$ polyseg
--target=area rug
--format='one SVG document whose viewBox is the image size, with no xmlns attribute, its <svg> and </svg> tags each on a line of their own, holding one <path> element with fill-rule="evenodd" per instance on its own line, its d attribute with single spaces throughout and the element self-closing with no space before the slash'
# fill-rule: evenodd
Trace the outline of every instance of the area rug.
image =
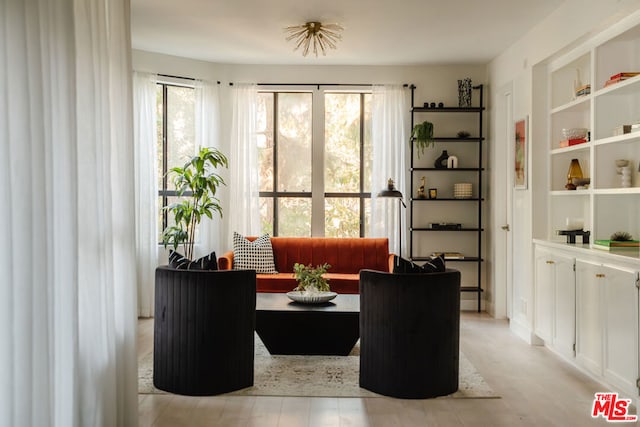
<svg viewBox="0 0 640 427">
<path fill-rule="evenodd" d="M 317 397 L 382 397 L 382 396 L 359 387 L 359 347 L 357 343 L 349 356 L 271 356 L 256 334 L 254 370 L 254 386 L 233 392 L 226 395 L 261 396 L 294 396 Z M 461 351 L 459 371 L 459 390 L 448 397 L 457 398 L 499 398 Z M 161 394 L 166 393 L 153 387 L 153 358 L 151 353 L 139 361 L 138 394 Z"/>
</svg>

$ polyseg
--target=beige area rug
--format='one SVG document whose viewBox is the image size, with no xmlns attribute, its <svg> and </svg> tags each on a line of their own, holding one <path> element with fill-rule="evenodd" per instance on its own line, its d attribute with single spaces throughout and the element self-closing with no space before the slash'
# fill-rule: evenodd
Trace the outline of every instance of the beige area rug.
<svg viewBox="0 0 640 427">
<path fill-rule="evenodd" d="M 256 334 L 254 386 L 233 392 L 227 395 L 260 396 L 294 396 L 317 397 L 384 397 L 359 387 L 359 342 L 349 356 L 274 356 L 270 355 Z M 459 390 L 448 397 L 457 398 L 499 398 L 461 351 L 459 371 Z M 139 361 L 138 394 L 161 394 L 166 393 L 153 387 L 153 356 L 150 354 Z"/>
</svg>

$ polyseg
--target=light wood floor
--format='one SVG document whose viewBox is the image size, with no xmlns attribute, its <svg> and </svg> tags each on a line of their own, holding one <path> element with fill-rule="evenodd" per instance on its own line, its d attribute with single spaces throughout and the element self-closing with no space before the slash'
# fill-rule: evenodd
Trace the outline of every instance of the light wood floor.
<svg viewBox="0 0 640 427">
<path fill-rule="evenodd" d="M 543 347 L 530 346 L 510 333 L 507 321 L 493 319 L 485 314 L 463 313 L 461 325 L 461 349 L 493 389 L 500 395 L 501 399 L 460 399 L 444 398 L 421 400 L 406 400 L 387 398 L 313 398 L 291 397 L 190 397 L 174 395 L 139 395 L 139 426 L 280 426 L 285 427 L 324 426 L 554 426 L 608 425 L 603 419 L 591 420 L 590 413 L 594 392 L 605 390 L 600 386 Z M 139 324 L 138 356 L 142 357 L 152 351 L 153 319 L 140 319 Z"/>
</svg>

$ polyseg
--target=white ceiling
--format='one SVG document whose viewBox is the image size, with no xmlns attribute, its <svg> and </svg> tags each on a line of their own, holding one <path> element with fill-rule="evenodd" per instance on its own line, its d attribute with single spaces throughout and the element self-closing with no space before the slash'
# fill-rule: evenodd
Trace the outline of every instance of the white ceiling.
<svg viewBox="0 0 640 427">
<path fill-rule="evenodd" d="M 562 0 L 295 0 L 131 0 L 132 22 L 132 46 L 136 49 L 222 63 L 265 64 L 409 65 L 420 64 L 487 63 L 528 31 L 561 4 Z M 329 50 L 326 57 L 301 56 L 300 51 L 293 52 L 293 42 L 286 42 L 283 28 L 290 25 L 298 25 L 308 21 L 316 21 L 341 24 L 345 29 L 337 50 Z"/>
</svg>

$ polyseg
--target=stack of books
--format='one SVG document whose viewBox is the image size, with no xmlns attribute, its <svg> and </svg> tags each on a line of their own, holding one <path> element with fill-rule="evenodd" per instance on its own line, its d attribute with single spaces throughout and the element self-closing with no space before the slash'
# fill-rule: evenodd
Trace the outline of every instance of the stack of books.
<svg viewBox="0 0 640 427">
<path fill-rule="evenodd" d="M 590 94 L 590 84 L 587 84 L 576 88 L 575 92 L 575 96 L 578 97 Z"/>
<path fill-rule="evenodd" d="M 594 240 L 593 248 L 610 251 L 613 250 L 627 249 L 638 250 L 640 249 L 640 241 L 636 240 L 621 241 L 603 240 Z"/>
<path fill-rule="evenodd" d="M 464 259 L 465 257 L 462 253 L 456 252 L 435 252 L 431 255 L 435 257 L 438 256 L 443 256 L 445 260 L 448 259 Z"/>
<path fill-rule="evenodd" d="M 568 147 L 571 146 L 587 142 L 587 138 L 580 138 L 578 139 L 571 139 L 561 140 L 560 143 L 560 148 Z"/>
<path fill-rule="evenodd" d="M 606 87 L 620 82 L 636 76 L 640 74 L 640 72 L 623 72 L 612 75 L 607 81 L 606 80 L 604 87 Z"/>
</svg>

